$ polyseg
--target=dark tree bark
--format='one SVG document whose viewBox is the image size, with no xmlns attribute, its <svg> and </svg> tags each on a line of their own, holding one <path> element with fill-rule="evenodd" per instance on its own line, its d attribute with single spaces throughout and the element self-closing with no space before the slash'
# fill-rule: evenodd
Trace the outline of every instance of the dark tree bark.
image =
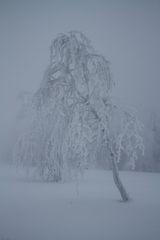
<svg viewBox="0 0 160 240">
<path fill-rule="evenodd" d="M 117 164 L 116 159 L 113 153 L 111 151 L 110 156 L 111 165 L 112 169 L 113 177 L 115 184 L 119 191 L 123 201 L 126 202 L 130 200 L 130 198 L 121 181 L 119 175 L 118 168 Z"/>
</svg>

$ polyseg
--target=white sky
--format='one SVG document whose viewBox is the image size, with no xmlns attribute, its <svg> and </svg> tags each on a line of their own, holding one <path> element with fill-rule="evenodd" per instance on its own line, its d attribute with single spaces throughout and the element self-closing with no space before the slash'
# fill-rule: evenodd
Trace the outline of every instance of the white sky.
<svg viewBox="0 0 160 240">
<path fill-rule="evenodd" d="M 155 106 L 160 110 L 159 104 L 155 103 L 160 100 L 159 94 L 160 86 L 160 1 L 124 0 L 111 1 L 96 0 L 81 0 L 77 1 L 57 0 L 32 1 L 0 0 L 0 122 L 0 131 L 10 127 L 15 112 L 16 104 L 16 97 L 19 92 L 23 90 L 35 91 L 38 87 L 49 59 L 49 47 L 52 39 L 56 37 L 58 33 L 63 32 L 65 33 L 71 30 L 79 30 L 85 33 L 92 43 L 97 52 L 102 54 L 111 62 L 113 77 L 116 83 L 116 88 L 114 92 L 125 103 L 134 105 L 143 111 L 149 106 Z"/>
</svg>

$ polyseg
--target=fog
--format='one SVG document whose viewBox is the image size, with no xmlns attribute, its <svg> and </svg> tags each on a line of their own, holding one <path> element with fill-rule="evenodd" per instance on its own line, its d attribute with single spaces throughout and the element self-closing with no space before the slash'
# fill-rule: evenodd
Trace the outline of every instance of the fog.
<svg viewBox="0 0 160 240">
<path fill-rule="evenodd" d="M 35 91 L 38 87 L 48 62 L 49 54 L 49 47 L 52 39 L 56 37 L 58 33 L 65 33 L 71 30 L 79 30 L 85 33 L 92 43 L 97 52 L 103 54 L 111 63 L 113 77 L 116 83 L 116 95 L 125 101 L 130 102 L 136 106 L 140 104 L 141 108 L 149 106 L 159 107 L 157 105 L 159 99 L 160 79 L 159 65 L 160 63 L 160 34 L 159 25 L 160 17 L 159 15 L 160 5 L 159 1 L 59 1 L 6 1 L 0 0 L 0 34 L 1 38 L 0 51 L 0 101 L 1 123 L 1 132 L 4 126 L 8 127 L 15 110 L 17 94 L 22 90 Z"/>
<path fill-rule="evenodd" d="M 84 33 L 97 53 L 102 55 L 109 61 L 112 75 L 115 85 L 112 94 L 116 101 L 126 108 L 137 109 L 138 119 L 143 123 L 142 136 L 145 147 L 145 155 L 138 158 L 139 162 L 134 169 L 142 173 L 130 172 L 131 168 L 123 161 L 119 166 L 120 170 L 128 170 L 122 173 L 122 178 L 136 204 L 124 208 L 112 199 L 120 199 L 110 180 L 111 171 L 104 172 L 110 168 L 104 164 L 104 159 L 99 160 L 98 170 L 88 169 L 83 179 L 74 179 L 73 183 L 46 185 L 37 179 L 33 182 L 27 179 L 22 169 L 17 172 L 14 166 L 11 167 L 0 165 L 0 183 L 2 187 L 0 194 L 1 201 L 0 206 L 0 240 L 4 237 L 10 240 L 35 239 L 96 239 L 119 239 L 149 239 L 158 240 L 160 236 L 159 226 L 160 216 L 158 212 L 160 195 L 158 182 L 160 177 L 154 173 L 144 173 L 144 171 L 155 172 L 160 172 L 160 57 L 160 0 L 120 0 L 39 0 L 30 0 L 26 1 L 20 0 L 0 0 L 0 162 L 11 161 L 16 123 L 21 103 L 18 96 L 22 92 L 35 93 L 39 88 L 50 59 L 50 50 L 51 42 L 61 33 L 66 34 L 71 31 L 76 30 Z M 119 226 L 116 234 L 114 228 L 115 220 Z M 61 118 L 58 116 L 56 121 L 61 123 Z M 137 216 L 141 210 L 141 215 L 137 222 Z M 101 155 L 106 158 L 105 151 Z M 41 139 L 38 134 L 35 139 Z M 108 190 L 105 184 L 108 180 Z M 70 221 L 73 228 L 68 225 Z M 17 219 L 17 211 L 20 215 Z M 23 220 L 23 214 L 27 217 Z M 108 229 L 104 223 L 108 224 Z"/>
</svg>

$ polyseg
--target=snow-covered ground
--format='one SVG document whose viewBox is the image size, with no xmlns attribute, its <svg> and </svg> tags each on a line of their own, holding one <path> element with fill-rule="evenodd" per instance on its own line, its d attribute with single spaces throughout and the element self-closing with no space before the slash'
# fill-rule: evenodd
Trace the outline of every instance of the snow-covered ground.
<svg viewBox="0 0 160 240">
<path fill-rule="evenodd" d="M 118 240 L 160 240 L 160 174 L 125 172 L 121 172 L 121 177 L 133 200 L 127 204 L 120 201 L 120 196 L 113 182 L 111 172 L 102 170 L 88 171 L 85 173 L 84 178 L 79 181 L 79 195 L 77 195 L 75 184 L 71 183 L 52 183 L 32 182 L 25 179 L 22 174 L 16 172 L 8 168 L 0 166 L 0 239 L 15 240 Z"/>
</svg>

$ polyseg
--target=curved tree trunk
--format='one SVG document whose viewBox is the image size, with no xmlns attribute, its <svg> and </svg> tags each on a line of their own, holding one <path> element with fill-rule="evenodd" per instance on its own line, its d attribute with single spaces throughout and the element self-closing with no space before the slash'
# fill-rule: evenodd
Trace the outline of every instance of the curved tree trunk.
<svg viewBox="0 0 160 240">
<path fill-rule="evenodd" d="M 123 185 L 120 179 L 118 169 L 117 163 L 115 157 L 113 153 L 111 151 L 110 156 L 111 165 L 112 169 L 113 177 L 115 184 L 117 187 L 121 195 L 123 201 L 126 202 L 130 200 L 130 198 Z"/>
</svg>

